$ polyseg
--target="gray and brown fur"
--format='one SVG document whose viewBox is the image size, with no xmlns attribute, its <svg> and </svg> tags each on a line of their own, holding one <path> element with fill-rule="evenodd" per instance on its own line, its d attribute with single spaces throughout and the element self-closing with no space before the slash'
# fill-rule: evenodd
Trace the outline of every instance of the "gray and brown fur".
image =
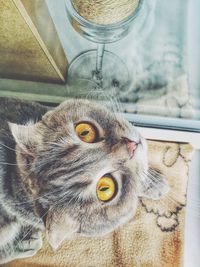
<svg viewBox="0 0 200 267">
<path fill-rule="evenodd" d="M 1 125 L 0 136 L 0 212 L 1 216 L 0 223 L 0 264 L 17 258 L 21 258 L 33 255 L 42 247 L 41 233 L 45 228 L 48 241 L 55 250 L 65 238 L 73 238 L 77 235 L 96 236 L 108 233 L 134 216 L 137 207 L 138 197 L 143 196 L 155 199 L 161 197 L 166 191 L 167 186 L 164 178 L 159 178 L 159 185 L 148 177 L 147 151 L 145 140 L 140 136 L 134 126 L 99 104 L 85 100 L 69 100 L 52 110 L 37 104 L 0 98 L 0 121 Z M 108 202 L 101 202 L 96 195 L 96 188 L 98 180 L 106 174 L 111 174 L 116 181 L 118 190 L 114 198 Z M 75 125 L 82 121 L 86 121 L 95 125 L 99 133 L 99 141 L 89 144 L 80 140 L 75 132 Z M 138 145 L 133 157 L 129 155 L 126 143 L 127 139 L 135 141 Z"/>
</svg>

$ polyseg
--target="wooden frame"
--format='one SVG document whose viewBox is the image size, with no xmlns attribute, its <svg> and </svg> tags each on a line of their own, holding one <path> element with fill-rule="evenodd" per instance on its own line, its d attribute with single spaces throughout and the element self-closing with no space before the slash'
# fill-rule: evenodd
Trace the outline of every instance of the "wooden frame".
<svg viewBox="0 0 200 267">
<path fill-rule="evenodd" d="M 57 33 L 46 4 L 44 0 L 2 0 L 0 3 L 1 18 L 0 16 L 0 56 L 1 60 L 0 65 L 0 77 L 3 78 L 39 81 L 53 83 L 65 83 L 68 63 Z"/>
</svg>

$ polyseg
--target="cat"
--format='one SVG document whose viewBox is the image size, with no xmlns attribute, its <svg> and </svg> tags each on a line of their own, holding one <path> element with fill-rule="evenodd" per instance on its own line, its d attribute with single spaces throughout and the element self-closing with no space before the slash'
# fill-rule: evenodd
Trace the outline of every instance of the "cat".
<svg viewBox="0 0 200 267">
<path fill-rule="evenodd" d="M 148 167 L 146 142 L 134 126 L 117 114 L 113 113 L 107 108 L 95 102 L 81 99 L 67 100 L 53 109 L 48 108 L 36 103 L 0 98 L 0 121 L 1 125 L 0 138 L 0 264 L 21 258 L 33 256 L 42 246 L 42 232 L 46 231 L 46 238 L 55 251 L 65 239 L 74 238 L 79 235 L 86 236 L 99 236 L 109 233 L 124 223 L 133 218 L 137 208 L 138 198 L 143 197 L 159 199 L 168 191 L 168 184 L 163 176 Z M 155 174 L 152 180 L 152 173 Z"/>
</svg>

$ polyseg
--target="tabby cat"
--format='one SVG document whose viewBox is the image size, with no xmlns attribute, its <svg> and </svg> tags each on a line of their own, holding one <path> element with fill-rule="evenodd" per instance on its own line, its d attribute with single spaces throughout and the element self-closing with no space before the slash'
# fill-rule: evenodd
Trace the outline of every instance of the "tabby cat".
<svg viewBox="0 0 200 267">
<path fill-rule="evenodd" d="M 136 211 L 139 196 L 158 199 L 167 191 L 167 183 L 161 175 L 149 169 L 147 161 L 147 150 L 145 141 L 140 135 L 135 127 L 121 117 L 99 104 L 85 100 L 68 100 L 52 110 L 35 103 L 0 98 L 0 123 L 1 127 L 0 134 L 0 264 L 17 259 L 32 256 L 42 247 L 42 232 L 45 231 L 47 240 L 53 249 L 57 249 L 63 240 L 73 238 L 78 235 L 95 236 L 106 234 L 110 232 L 133 217 Z"/>
</svg>

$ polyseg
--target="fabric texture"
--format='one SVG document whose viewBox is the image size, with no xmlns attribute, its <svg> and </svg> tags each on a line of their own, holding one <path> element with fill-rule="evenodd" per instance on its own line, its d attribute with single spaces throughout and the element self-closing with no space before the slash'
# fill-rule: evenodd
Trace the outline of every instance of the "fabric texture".
<svg viewBox="0 0 200 267">
<path fill-rule="evenodd" d="M 65 241 L 58 251 L 53 252 L 45 240 L 43 249 L 37 253 L 34 257 L 22 260 L 18 260 L 3 266 L 8 267 L 103 267 L 166 267 L 182 267 L 183 265 L 185 211 L 189 164 L 193 150 L 190 144 L 184 144 L 153 141 L 148 141 L 149 151 L 149 161 L 151 165 L 166 176 L 170 187 L 170 191 L 163 199 L 156 201 L 145 199 L 141 199 L 136 216 L 132 220 L 109 235 L 99 238 L 86 238 L 80 237 L 75 240 Z"/>
</svg>

